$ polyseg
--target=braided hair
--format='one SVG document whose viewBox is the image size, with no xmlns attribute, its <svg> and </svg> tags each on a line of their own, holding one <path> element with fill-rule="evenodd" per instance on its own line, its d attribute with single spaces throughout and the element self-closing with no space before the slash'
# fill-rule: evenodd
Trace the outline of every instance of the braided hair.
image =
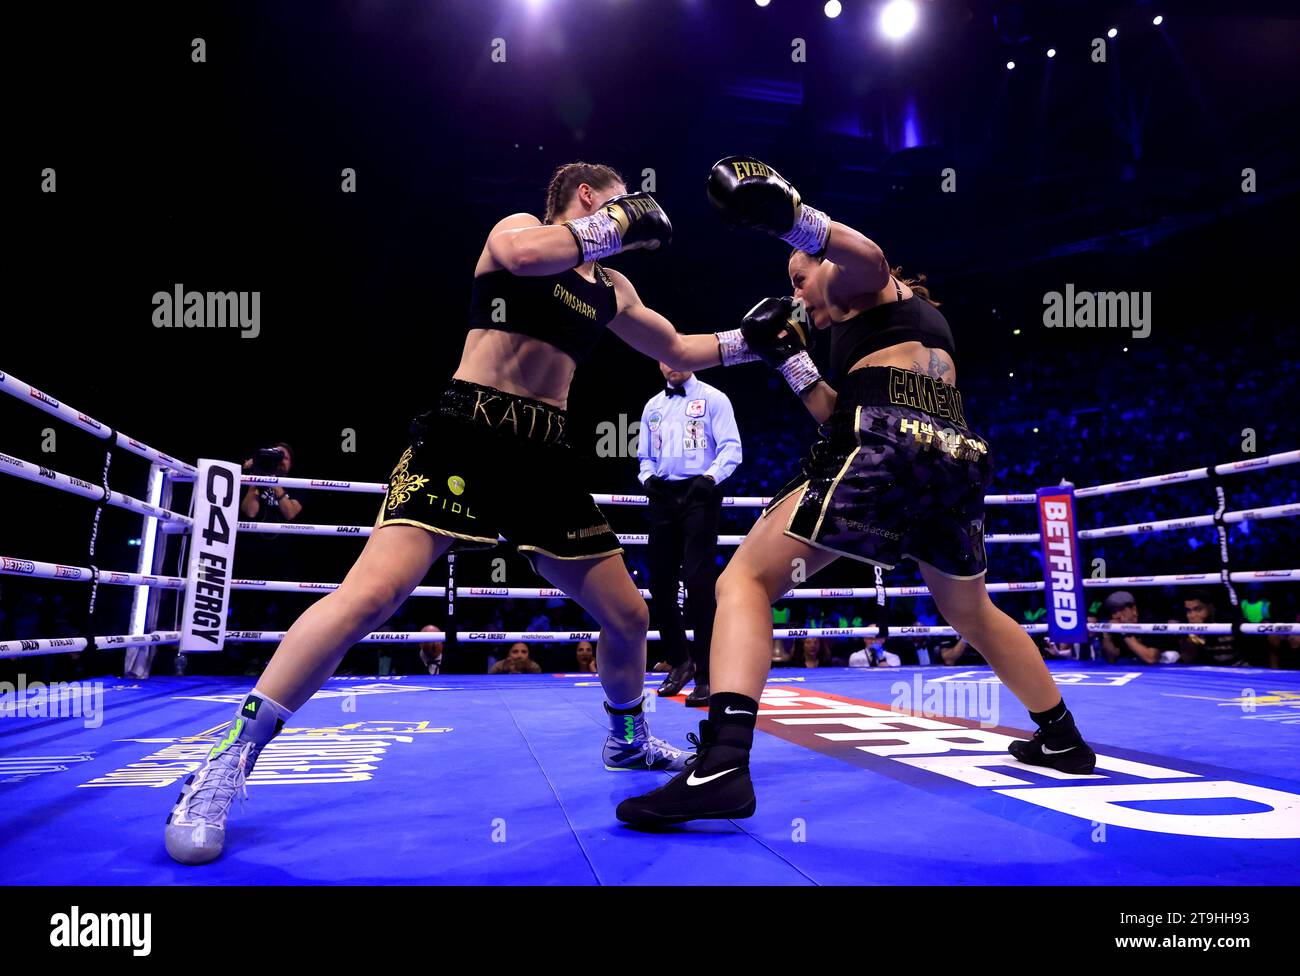
<svg viewBox="0 0 1300 976">
<path fill-rule="evenodd" d="M 572 196 L 583 182 L 599 190 L 624 182 L 622 176 L 614 169 L 605 165 L 580 162 L 574 162 L 559 166 L 553 175 L 548 187 L 546 208 L 544 223 L 551 224 L 567 206 Z"/>
</svg>

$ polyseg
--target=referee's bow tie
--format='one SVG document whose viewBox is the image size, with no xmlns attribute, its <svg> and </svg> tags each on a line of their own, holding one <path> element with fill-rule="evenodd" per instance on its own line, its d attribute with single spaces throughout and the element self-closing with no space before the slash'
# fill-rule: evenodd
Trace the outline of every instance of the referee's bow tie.
<svg viewBox="0 0 1300 976">
<path fill-rule="evenodd" d="M 670 397 L 675 396 L 685 396 L 685 391 L 683 387 L 674 387 L 670 385 L 666 387 L 665 394 Z"/>
</svg>

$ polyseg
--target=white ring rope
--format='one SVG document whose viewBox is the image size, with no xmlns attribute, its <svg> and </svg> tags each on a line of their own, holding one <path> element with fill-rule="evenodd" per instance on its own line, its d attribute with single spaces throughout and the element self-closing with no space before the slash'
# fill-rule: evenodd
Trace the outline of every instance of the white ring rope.
<svg viewBox="0 0 1300 976">
<path fill-rule="evenodd" d="M 72 581 L 88 581 L 93 577 L 90 568 L 0 556 L 0 574 L 29 576 L 33 578 L 56 579 Z M 127 572 L 99 570 L 100 583 L 168 589 L 183 589 L 186 581 L 180 577 L 142 574 Z"/>
<path fill-rule="evenodd" d="M 1221 475 L 1241 473 L 1247 471 L 1296 463 L 1300 462 L 1300 449 L 1252 459 L 1221 464 L 1208 468 L 1201 468 L 1132 480 L 1077 489 L 1074 493 L 1076 497 L 1088 497 L 1115 493 L 1149 487 L 1163 487 L 1170 484 L 1180 483 L 1208 478 L 1212 472 Z"/>
<path fill-rule="evenodd" d="M 0 658 L 13 658 L 40 655 L 51 653 L 67 653 L 87 650 L 87 638 L 46 638 L 0 641 Z M 140 646 L 145 645 L 179 643 L 180 632 L 151 632 L 142 634 L 99 636 L 93 638 L 97 648 Z"/>
<path fill-rule="evenodd" d="M 374 526 L 301 523 L 251 522 L 241 522 L 237 523 L 239 533 L 368 537 L 373 534 Z M 1032 544 L 1040 541 L 1039 533 L 994 533 L 985 536 L 985 543 L 1017 543 Z M 621 545 L 648 545 L 648 533 L 616 533 L 617 538 Z M 743 535 L 718 535 L 718 544 L 725 546 L 738 546 L 747 538 Z M 179 528 L 170 528 L 164 524 L 160 528 L 165 532 L 178 532 L 183 530 Z M 507 541 L 499 536 L 497 541 Z"/>
<path fill-rule="evenodd" d="M 1155 532 L 1211 526 L 1215 524 L 1215 515 L 1197 516 L 1091 529 L 1082 529 L 1077 532 L 1079 539 L 1106 538 Z M 1223 515 L 1223 521 L 1230 523 L 1300 516 L 1300 503 L 1289 503 L 1256 509 L 1228 512 Z"/>
<path fill-rule="evenodd" d="M 597 631 L 465 631 L 456 633 L 456 641 L 471 643 L 498 643 L 520 641 L 563 643 L 575 643 L 579 641 L 598 641 L 601 633 Z M 858 627 L 854 628 L 774 628 L 773 639 L 785 639 L 812 636 L 839 637 L 866 637 L 879 635 L 877 627 Z M 449 635 L 439 632 L 372 632 L 359 640 L 365 643 L 445 642 Z M 957 636 L 951 627 L 937 626 L 889 627 L 889 636 Z M 284 639 L 285 631 L 232 631 L 227 634 L 227 641 L 254 642 L 274 642 Z M 1046 633 L 1047 624 L 1022 625 L 1028 633 Z M 647 633 L 647 641 L 657 641 L 661 639 L 659 630 L 652 630 Z M 686 630 L 687 639 L 693 639 L 693 630 Z"/>
<path fill-rule="evenodd" d="M 354 493 L 384 494 L 388 487 L 386 483 L 339 481 L 299 478 L 284 476 L 245 475 L 240 478 L 242 486 L 279 486 L 286 489 L 305 490 L 330 490 Z M 592 493 L 593 500 L 599 505 L 620 506 L 648 506 L 648 497 L 644 495 L 613 493 Z M 766 496 L 726 496 L 721 501 L 722 507 L 745 508 L 763 508 L 771 502 L 773 498 Z M 1034 494 L 985 495 L 985 503 L 989 505 L 1032 504 L 1037 500 Z M 172 480 L 178 482 L 192 482 L 195 477 L 187 475 L 177 475 Z"/>
<path fill-rule="evenodd" d="M 232 589 L 269 592 L 307 592 L 336 590 L 341 584 L 298 581 L 285 581 L 238 579 L 233 579 L 231 583 Z M 415 587 L 410 595 L 414 597 L 424 597 L 441 598 L 447 596 L 447 588 L 439 586 L 422 586 Z"/>
<path fill-rule="evenodd" d="M 255 486 L 278 486 L 288 489 L 304 490 L 315 489 L 354 493 L 384 494 L 388 487 L 386 483 L 360 482 L 299 478 L 283 476 L 241 474 L 242 487 Z M 191 482 L 195 480 L 194 476 L 175 476 L 171 479 L 176 482 Z"/>
<path fill-rule="evenodd" d="M 464 643 L 507 643 L 521 641 L 544 643 L 575 643 L 581 641 L 597 642 L 602 634 L 598 631 L 465 631 L 456 633 L 456 641 Z M 1088 630 L 1095 633 L 1110 632 L 1156 634 L 1232 634 L 1233 624 L 1172 624 L 1090 624 Z M 773 628 L 772 639 L 789 639 L 806 637 L 861 638 L 881 636 L 877 626 L 841 628 Z M 361 638 L 358 643 L 443 643 L 449 636 L 440 632 L 373 632 Z M 889 626 L 888 635 L 894 637 L 960 636 L 952 626 Z M 1300 624 L 1260 624 L 1242 623 L 1239 631 L 1244 634 L 1300 634 Z M 284 638 L 285 631 L 232 631 L 227 634 L 227 641 L 248 642 L 278 642 Z M 1049 630 L 1046 624 L 1018 625 L 1028 634 L 1043 634 Z M 661 639 L 659 631 L 648 631 L 647 640 L 653 642 Z M 693 631 L 686 630 L 687 639 L 693 639 Z"/>
<path fill-rule="evenodd" d="M 0 574 L 78 581 L 90 580 L 92 571 L 86 568 L 0 555 Z M 1221 583 L 1220 573 L 1089 578 L 1082 581 L 1085 587 L 1100 588 L 1118 586 L 1186 586 Z M 563 590 L 543 587 L 460 587 L 456 595 L 465 598 L 568 599 Z M 314 592 L 335 590 L 342 584 L 328 582 L 262 580 L 236 578 L 231 581 L 232 589 L 271 592 Z M 183 589 L 186 580 L 178 577 L 101 570 L 100 583 L 168 589 Z M 873 598 L 876 594 L 875 587 L 828 587 L 824 588 L 794 588 L 778 599 L 809 599 Z M 1300 580 L 1300 569 L 1287 570 L 1237 571 L 1230 574 L 1231 582 L 1252 582 Z M 1044 581 L 987 582 L 986 587 L 989 593 L 1043 591 Z M 928 596 L 930 589 L 923 585 L 885 587 L 886 596 L 890 598 Z M 446 586 L 417 586 L 410 596 L 437 598 L 446 597 Z M 651 598 L 650 589 L 637 590 L 644 598 Z"/>
<path fill-rule="evenodd" d="M 1076 489 L 1075 497 L 1092 497 L 1151 487 L 1160 487 L 1209 478 L 1211 473 L 1224 475 L 1291 464 L 1300 462 L 1300 449 L 1246 460 L 1137 479 Z M 277 476 L 244 475 L 240 480 L 243 485 L 267 485 L 302 490 L 317 489 L 359 493 L 383 494 L 387 489 L 386 483 L 338 481 Z M 643 494 L 591 493 L 596 504 L 615 506 L 646 506 L 649 500 Z M 985 495 L 985 505 L 1031 505 L 1036 503 L 1036 495 L 1032 493 Z M 773 499 L 760 496 L 726 496 L 721 500 L 724 507 L 746 508 L 765 507 Z M 194 481 L 194 475 L 173 476 L 173 481 Z"/>
<path fill-rule="evenodd" d="M 0 454 L 0 472 L 156 519 L 163 533 L 191 532 L 193 520 L 135 498 L 5 454 Z M 169 470 L 172 481 L 194 481 L 198 469 L 116 431 L 19 380 L 0 371 L 0 389 L 76 427 Z M 1300 450 L 1074 490 L 1080 498 L 1193 481 L 1300 462 Z M 1107 538 L 1216 525 L 1215 514 L 1079 530 L 1080 539 Z M 242 475 L 240 484 L 378 494 L 387 492 L 387 484 L 253 475 Z M 66 580 L 94 580 L 94 569 L 0 556 L 0 573 Z M 239 522 L 239 532 L 367 537 L 373 532 L 371 526 Z M 1188 585 L 1222 583 L 1222 573 L 1085 579 L 1086 587 Z M 1160 633 L 1233 633 L 1233 624 L 1090 624 L 1091 632 Z M 0 657 L 85 650 L 88 638 L 52 638 L 0 642 Z M 468 632 L 456 636 L 464 641 L 544 640 L 596 640 L 600 632 Z M 99 582 L 157 589 L 184 589 L 183 578 L 100 570 Z M 341 584 L 298 581 L 232 580 L 232 589 L 284 592 L 334 591 Z M 567 598 L 561 590 L 526 587 L 465 587 L 456 591 L 464 597 Z M 876 587 L 794 588 L 781 599 L 868 598 L 878 596 Z M 1300 516 L 1300 502 L 1225 513 L 1220 519 L 1226 523 Z M 805 636 L 878 637 L 877 627 L 774 629 L 774 637 Z M 178 642 L 176 631 L 92 638 L 101 647 Z M 1228 573 L 1231 582 L 1300 580 L 1300 569 Z M 439 641 L 446 636 L 438 633 L 377 632 L 361 641 Z M 601 505 L 642 506 L 649 504 L 645 495 L 591 494 Z M 1237 624 L 1240 633 L 1300 633 L 1300 624 Z M 890 627 L 891 636 L 956 635 L 952 627 Z M 1034 493 L 986 495 L 985 505 L 1036 504 Z M 1043 581 L 988 583 L 989 592 L 1043 591 Z M 721 500 L 725 508 L 761 508 L 770 503 L 770 497 L 728 496 Z M 986 543 L 1039 543 L 1039 533 L 987 534 Z M 228 641 L 278 641 L 284 632 L 230 631 Z M 928 596 L 925 586 L 885 587 L 885 596 Z M 620 545 L 647 545 L 648 533 L 618 534 Z M 446 597 L 447 587 L 420 586 L 412 596 Z M 718 544 L 733 547 L 744 541 L 743 535 L 718 535 Z M 1029 633 L 1046 632 L 1046 625 L 1021 625 Z"/>
<path fill-rule="evenodd" d="M 176 481 L 193 481 L 198 469 L 110 428 L 10 375 L 0 372 L 0 389 L 102 439 L 116 435 L 116 444 L 135 454 L 176 472 L 172 477 Z M 1075 497 L 1089 497 L 1208 478 L 1211 474 L 1226 475 L 1296 463 L 1300 463 L 1300 449 L 1261 457 L 1132 480 L 1075 489 Z M 302 489 L 317 489 L 382 494 L 388 489 L 385 483 L 339 481 L 268 476 L 244 475 L 240 480 L 243 485 L 265 484 Z M 1032 492 L 985 496 L 985 505 L 1035 504 L 1036 497 Z M 598 504 L 621 505 L 645 505 L 649 502 L 644 495 L 592 494 Z M 752 496 L 727 496 L 722 504 L 729 507 L 765 507 L 772 499 Z"/>
<path fill-rule="evenodd" d="M 373 526 L 300 523 L 239 522 L 240 533 L 303 535 L 318 535 L 367 537 L 373 533 Z M 1103 538 L 1212 526 L 1216 520 L 1213 514 L 1080 530 L 1077 535 L 1082 539 Z M 1300 516 L 1300 502 L 1225 513 L 1222 520 L 1230 523 Z M 990 533 L 984 537 L 987 544 L 1036 544 L 1040 542 L 1040 533 Z M 648 545 L 648 533 L 617 533 L 621 545 Z M 718 535 L 718 545 L 738 546 L 745 540 L 745 535 Z M 161 527 L 164 532 L 177 532 L 185 530 L 179 526 L 172 527 L 164 523 Z"/>
<path fill-rule="evenodd" d="M 76 495 L 158 519 L 165 524 L 169 522 L 177 527 L 171 531 L 187 531 L 192 525 L 192 521 L 186 516 L 160 508 L 117 491 L 106 491 L 102 485 L 96 485 L 0 452 L 0 472 Z"/>
<path fill-rule="evenodd" d="M 559 643 L 600 640 L 600 631 L 508 631 L 502 632 L 468 631 L 455 634 L 458 642 L 500 643 L 520 641 Z M 1089 624 L 1089 632 L 1195 634 L 1231 634 L 1232 624 Z M 67 653 L 85 650 L 88 642 L 83 638 L 52 638 L 0 642 L 0 658 L 10 658 L 55 652 Z M 845 628 L 773 628 L 772 639 L 790 639 L 806 637 L 851 638 L 879 637 L 879 628 L 873 626 Z M 443 643 L 448 637 L 443 632 L 373 632 L 359 639 L 356 643 Z M 98 647 L 178 643 L 179 632 L 155 632 L 147 634 L 95 637 Z M 951 626 L 917 626 L 889 627 L 890 637 L 960 636 Z M 276 643 L 285 639 L 285 631 L 230 631 L 226 641 Z M 1300 634 L 1300 624 L 1244 624 L 1240 625 L 1241 634 Z M 1047 624 L 1020 625 L 1028 634 L 1047 633 Z M 659 631 L 649 631 L 647 641 L 659 641 Z M 693 639 L 693 631 L 687 631 L 687 639 Z"/>
<path fill-rule="evenodd" d="M 53 398 L 10 375 L 0 372 L 0 389 L 9 394 L 63 420 L 67 423 L 102 439 L 114 437 L 116 446 L 161 466 L 187 475 L 191 481 L 197 474 L 197 468 L 161 452 L 137 440 L 112 429 L 83 413 Z"/>
</svg>

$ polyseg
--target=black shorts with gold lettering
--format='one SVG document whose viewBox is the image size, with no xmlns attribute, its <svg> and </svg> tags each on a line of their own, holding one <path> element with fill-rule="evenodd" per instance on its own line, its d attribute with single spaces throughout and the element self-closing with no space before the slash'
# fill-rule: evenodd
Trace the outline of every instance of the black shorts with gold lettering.
<svg viewBox="0 0 1300 976">
<path fill-rule="evenodd" d="M 566 412 L 540 401 L 515 395 L 453 378 L 442 394 L 437 407 L 415 419 L 411 426 L 412 441 L 392 473 L 376 525 L 410 524 L 456 540 L 452 548 L 488 548 L 504 537 L 529 558 L 538 552 L 561 559 L 586 559 L 623 552 L 617 538 L 574 469 L 575 459 L 565 433 Z"/>
<path fill-rule="evenodd" d="M 890 569 L 906 557 L 924 562 L 953 578 L 976 578 L 985 573 L 984 494 L 992 478 L 992 462 L 986 442 L 966 426 L 958 390 L 917 372 L 890 367 L 865 367 L 849 373 L 840 383 L 835 408 L 801 467 L 801 474 L 787 484 L 763 513 L 766 518 L 781 500 L 802 489 L 803 494 L 786 526 L 785 534 L 825 549 Z"/>
</svg>

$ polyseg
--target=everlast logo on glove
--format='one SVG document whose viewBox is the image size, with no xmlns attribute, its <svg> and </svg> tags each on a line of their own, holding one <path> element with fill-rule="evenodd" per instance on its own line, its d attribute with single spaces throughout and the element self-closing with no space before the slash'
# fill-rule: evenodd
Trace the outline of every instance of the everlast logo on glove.
<svg viewBox="0 0 1300 976">
<path fill-rule="evenodd" d="M 622 222 L 624 231 L 628 223 L 639 218 L 652 211 L 660 209 L 657 203 L 651 198 L 647 196 L 642 197 L 628 196 L 618 202 L 617 207 L 621 209 L 627 217 Z"/>
<path fill-rule="evenodd" d="M 731 164 L 737 178 L 742 179 L 749 177 L 765 177 L 773 173 L 766 165 L 757 160 L 733 160 Z"/>
</svg>

